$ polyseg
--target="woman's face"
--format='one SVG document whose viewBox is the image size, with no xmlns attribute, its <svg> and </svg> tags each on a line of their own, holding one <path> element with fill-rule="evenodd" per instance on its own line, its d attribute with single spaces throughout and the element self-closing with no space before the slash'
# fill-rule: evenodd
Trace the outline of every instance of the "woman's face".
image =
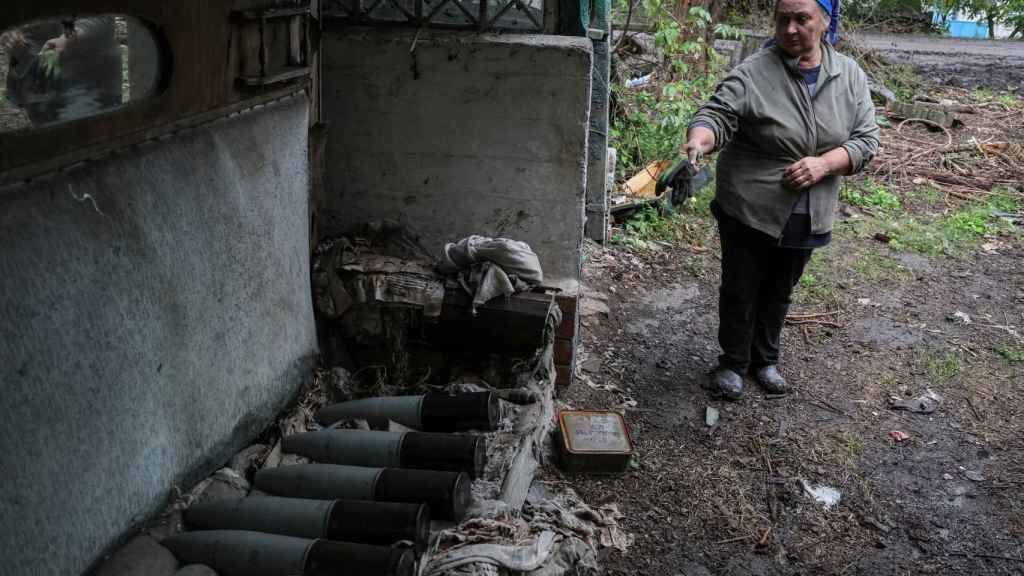
<svg viewBox="0 0 1024 576">
<path fill-rule="evenodd" d="M 812 53 L 817 47 L 826 29 L 822 10 L 816 0 L 779 0 L 776 5 L 775 17 L 777 42 L 790 56 L 803 56 Z"/>
</svg>

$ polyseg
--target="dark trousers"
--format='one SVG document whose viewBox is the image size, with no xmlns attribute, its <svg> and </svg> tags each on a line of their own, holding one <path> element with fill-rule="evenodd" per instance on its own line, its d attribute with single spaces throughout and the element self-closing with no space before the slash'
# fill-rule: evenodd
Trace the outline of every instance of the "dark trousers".
<svg viewBox="0 0 1024 576">
<path fill-rule="evenodd" d="M 718 337 L 723 352 L 719 359 L 719 365 L 742 374 L 751 369 L 778 363 L 782 328 L 791 302 L 791 294 L 814 250 L 781 248 L 773 238 L 749 227 L 716 209 L 714 213 L 718 221 L 722 252 L 722 279 L 720 291 L 719 314 L 720 321 Z"/>
</svg>

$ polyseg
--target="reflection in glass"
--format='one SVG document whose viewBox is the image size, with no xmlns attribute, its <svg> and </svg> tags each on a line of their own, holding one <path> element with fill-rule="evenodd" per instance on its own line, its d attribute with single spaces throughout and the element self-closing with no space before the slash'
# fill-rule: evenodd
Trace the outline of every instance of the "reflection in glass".
<svg viewBox="0 0 1024 576">
<path fill-rule="evenodd" d="M 160 58 L 159 49 L 149 29 L 139 21 L 130 17 L 105 15 L 99 16 L 55 18 L 26 24 L 0 33 L 0 132 L 45 126 L 91 116 L 117 108 L 128 102 L 153 95 L 160 81 Z"/>
</svg>

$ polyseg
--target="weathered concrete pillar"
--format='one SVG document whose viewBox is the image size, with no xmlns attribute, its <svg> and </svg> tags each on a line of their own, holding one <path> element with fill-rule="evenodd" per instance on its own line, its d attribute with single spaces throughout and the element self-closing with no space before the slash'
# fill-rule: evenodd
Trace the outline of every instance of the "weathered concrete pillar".
<svg viewBox="0 0 1024 576">
<path fill-rule="evenodd" d="M 607 164 L 610 88 L 610 19 L 609 0 L 594 0 L 591 26 L 589 34 L 593 43 L 593 56 L 590 129 L 588 144 L 588 158 L 585 236 L 601 243 L 605 241 L 608 225 Z"/>
</svg>

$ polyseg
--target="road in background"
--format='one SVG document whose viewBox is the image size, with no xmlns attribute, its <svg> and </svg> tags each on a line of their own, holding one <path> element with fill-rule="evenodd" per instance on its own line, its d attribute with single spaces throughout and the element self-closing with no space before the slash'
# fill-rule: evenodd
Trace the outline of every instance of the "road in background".
<svg viewBox="0 0 1024 576">
<path fill-rule="evenodd" d="M 857 40 L 867 47 L 879 51 L 890 61 L 912 65 L 917 72 L 933 83 L 968 88 L 984 87 L 1001 90 L 1006 89 L 1024 93 L 1024 42 L 1003 40 L 995 41 L 912 35 L 862 34 L 855 36 Z"/>
</svg>

